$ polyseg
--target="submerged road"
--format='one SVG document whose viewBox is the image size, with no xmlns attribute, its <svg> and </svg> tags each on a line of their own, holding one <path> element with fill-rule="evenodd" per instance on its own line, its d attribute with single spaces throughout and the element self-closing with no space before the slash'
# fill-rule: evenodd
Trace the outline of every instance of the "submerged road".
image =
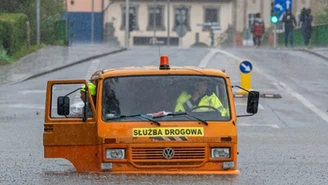
<svg viewBox="0 0 328 185">
<path fill-rule="evenodd" d="M 325 169 L 328 165 L 328 148 L 326 142 L 328 138 L 328 82 L 328 62 L 315 56 L 298 51 L 254 49 L 230 49 L 222 50 L 161 48 L 160 52 L 157 48 L 136 48 L 124 52 L 79 64 L 20 83 L 0 88 L 1 95 L 0 100 L 0 184 L 137 184 L 234 184 L 238 185 L 253 184 L 325 184 L 328 180 Z M 239 118 L 237 123 L 239 134 L 239 150 L 238 167 L 242 174 L 235 177 L 227 176 L 209 176 L 195 175 L 191 176 L 159 175 L 123 175 L 76 173 L 74 168 L 68 161 L 61 159 L 44 159 L 42 138 L 44 114 L 45 90 L 47 80 L 64 79 L 88 79 L 95 70 L 115 67 L 152 65 L 159 66 L 159 54 L 167 54 L 170 58 L 170 65 L 187 66 L 196 66 L 225 69 L 234 85 L 240 85 L 240 73 L 238 67 L 240 60 L 246 59 L 252 62 L 254 67 L 252 74 L 252 89 L 268 94 L 272 93 L 281 95 L 281 98 L 260 98 L 259 113 L 252 117 Z M 236 104 L 239 115 L 245 113 L 246 101 L 242 98 L 236 98 Z"/>
</svg>

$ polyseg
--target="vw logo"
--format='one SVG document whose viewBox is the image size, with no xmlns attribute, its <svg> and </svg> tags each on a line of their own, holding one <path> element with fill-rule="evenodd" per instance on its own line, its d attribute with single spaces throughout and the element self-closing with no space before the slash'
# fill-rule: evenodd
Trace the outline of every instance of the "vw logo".
<svg viewBox="0 0 328 185">
<path fill-rule="evenodd" d="M 174 157 L 174 150 L 171 148 L 165 148 L 163 151 L 163 157 L 167 159 L 170 159 Z"/>
</svg>

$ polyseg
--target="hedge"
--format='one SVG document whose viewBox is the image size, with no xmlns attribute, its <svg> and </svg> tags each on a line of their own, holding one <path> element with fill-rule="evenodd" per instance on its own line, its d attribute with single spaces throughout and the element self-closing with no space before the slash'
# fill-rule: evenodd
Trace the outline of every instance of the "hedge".
<svg viewBox="0 0 328 185">
<path fill-rule="evenodd" d="M 3 47 L 8 53 L 9 55 L 13 55 L 14 53 L 19 51 L 22 47 L 26 47 L 26 21 L 28 20 L 26 15 L 24 14 L 13 14 L 9 13 L 7 14 L 0 14 L 0 42 L 2 43 Z"/>
<path fill-rule="evenodd" d="M 312 35 L 310 41 L 310 45 L 318 47 L 327 47 L 328 45 L 328 34 L 327 29 L 328 31 L 328 25 L 318 25 L 312 27 Z M 300 28 L 296 29 L 295 28 L 293 35 L 293 40 L 294 46 L 304 46 L 304 42 L 302 37 L 302 33 Z M 284 45 L 284 33 L 279 33 L 278 36 L 278 44 L 282 46 Z"/>
<path fill-rule="evenodd" d="M 7 52 L 2 46 L 1 39 L 0 41 L 0 65 L 6 64 L 10 63 L 10 59 L 8 55 L 7 56 Z"/>
</svg>

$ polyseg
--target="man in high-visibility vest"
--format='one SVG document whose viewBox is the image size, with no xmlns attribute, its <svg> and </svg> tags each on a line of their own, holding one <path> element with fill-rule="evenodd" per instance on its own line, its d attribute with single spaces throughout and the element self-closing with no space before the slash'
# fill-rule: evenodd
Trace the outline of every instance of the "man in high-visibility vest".
<svg viewBox="0 0 328 185">
<path fill-rule="evenodd" d="M 84 108 L 83 110 L 84 104 L 85 101 L 86 105 L 86 109 L 87 117 L 91 117 L 93 116 L 93 112 L 92 112 L 90 104 L 87 97 L 85 97 L 85 91 L 86 89 L 84 84 L 81 88 L 80 93 L 80 97 L 83 102 L 83 103 L 81 102 L 74 106 L 78 106 L 79 107 L 77 112 L 76 115 L 82 115 Z M 88 85 L 88 90 L 92 98 L 92 102 L 96 105 L 96 85 L 93 83 L 89 82 Z"/>
<path fill-rule="evenodd" d="M 214 92 L 210 92 L 208 89 L 208 84 L 206 81 L 202 81 L 197 84 L 196 88 L 192 94 L 188 93 L 187 91 L 183 91 L 178 98 L 177 101 L 174 112 L 190 112 L 219 111 L 221 114 L 221 116 L 227 116 L 229 115 L 228 111 L 224 108 L 221 102 Z"/>
<path fill-rule="evenodd" d="M 96 91 L 96 85 L 90 82 L 88 84 L 88 89 L 93 99 L 93 100 L 95 104 L 96 99 L 95 101 Z M 85 95 L 84 97 L 85 93 L 84 94 L 85 90 L 85 86 L 84 84 L 81 88 L 80 95 L 81 93 L 80 99 L 81 97 L 82 101 L 85 101 Z"/>
<path fill-rule="evenodd" d="M 96 101 L 97 87 L 98 81 L 101 75 L 102 71 L 101 70 L 97 70 L 99 71 L 94 72 L 90 78 L 88 85 L 88 88 L 93 100 L 93 102 L 96 106 Z M 85 98 L 84 95 L 85 90 L 85 86 L 84 84 L 81 88 L 81 98 L 84 102 Z"/>
</svg>

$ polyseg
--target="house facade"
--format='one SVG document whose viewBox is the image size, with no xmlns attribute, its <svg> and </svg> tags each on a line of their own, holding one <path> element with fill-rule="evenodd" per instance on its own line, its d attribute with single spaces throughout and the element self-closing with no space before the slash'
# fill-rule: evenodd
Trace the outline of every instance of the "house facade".
<svg viewBox="0 0 328 185">
<path fill-rule="evenodd" d="M 196 43 L 201 43 L 210 46 L 219 46 L 225 43 L 231 43 L 235 46 L 237 45 L 246 46 L 252 43 L 251 39 L 250 29 L 256 13 L 260 13 L 265 22 L 267 30 L 273 26 L 270 21 L 271 7 L 272 0 L 129 0 L 129 13 L 133 15 L 133 26 L 134 30 L 130 32 L 128 40 L 130 47 L 139 46 L 147 46 L 156 43 L 165 45 L 178 46 L 186 48 L 190 47 Z M 65 0 L 67 4 L 67 8 L 69 17 L 69 31 L 70 39 L 75 42 L 81 41 L 88 42 L 93 40 L 98 42 L 115 42 L 121 46 L 125 46 L 126 39 L 125 32 L 125 0 Z M 320 6 L 320 0 L 292 0 L 292 12 L 297 17 L 303 7 L 311 8 L 314 13 Z M 283 25 L 277 24 L 278 32 L 283 32 Z M 214 26 L 207 26 L 211 22 Z M 94 25 L 93 29 L 91 25 Z"/>
<path fill-rule="evenodd" d="M 165 45 L 169 42 L 171 46 L 189 47 L 196 43 L 201 42 L 210 45 L 217 45 L 219 42 L 218 38 L 220 37 L 221 33 L 228 29 L 229 25 L 232 25 L 233 21 L 232 17 L 233 4 L 231 0 L 207 0 L 200 1 L 170 0 L 170 2 L 161 0 L 151 1 L 131 0 L 129 6 L 130 12 L 135 16 L 134 29 L 130 34 L 129 42 L 131 47 L 134 46 L 141 46 L 152 45 L 154 42 Z M 108 11 L 105 12 L 105 21 L 113 23 L 115 30 L 115 35 L 118 39 L 119 43 L 123 46 L 125 42 L 125 1 L 121 0 L 118 0 L 109 5 Z M 203 23 L 212 23 L 212 27 Z M 209 30 L 213 28 L 213 33 Z"/>
</svg>

